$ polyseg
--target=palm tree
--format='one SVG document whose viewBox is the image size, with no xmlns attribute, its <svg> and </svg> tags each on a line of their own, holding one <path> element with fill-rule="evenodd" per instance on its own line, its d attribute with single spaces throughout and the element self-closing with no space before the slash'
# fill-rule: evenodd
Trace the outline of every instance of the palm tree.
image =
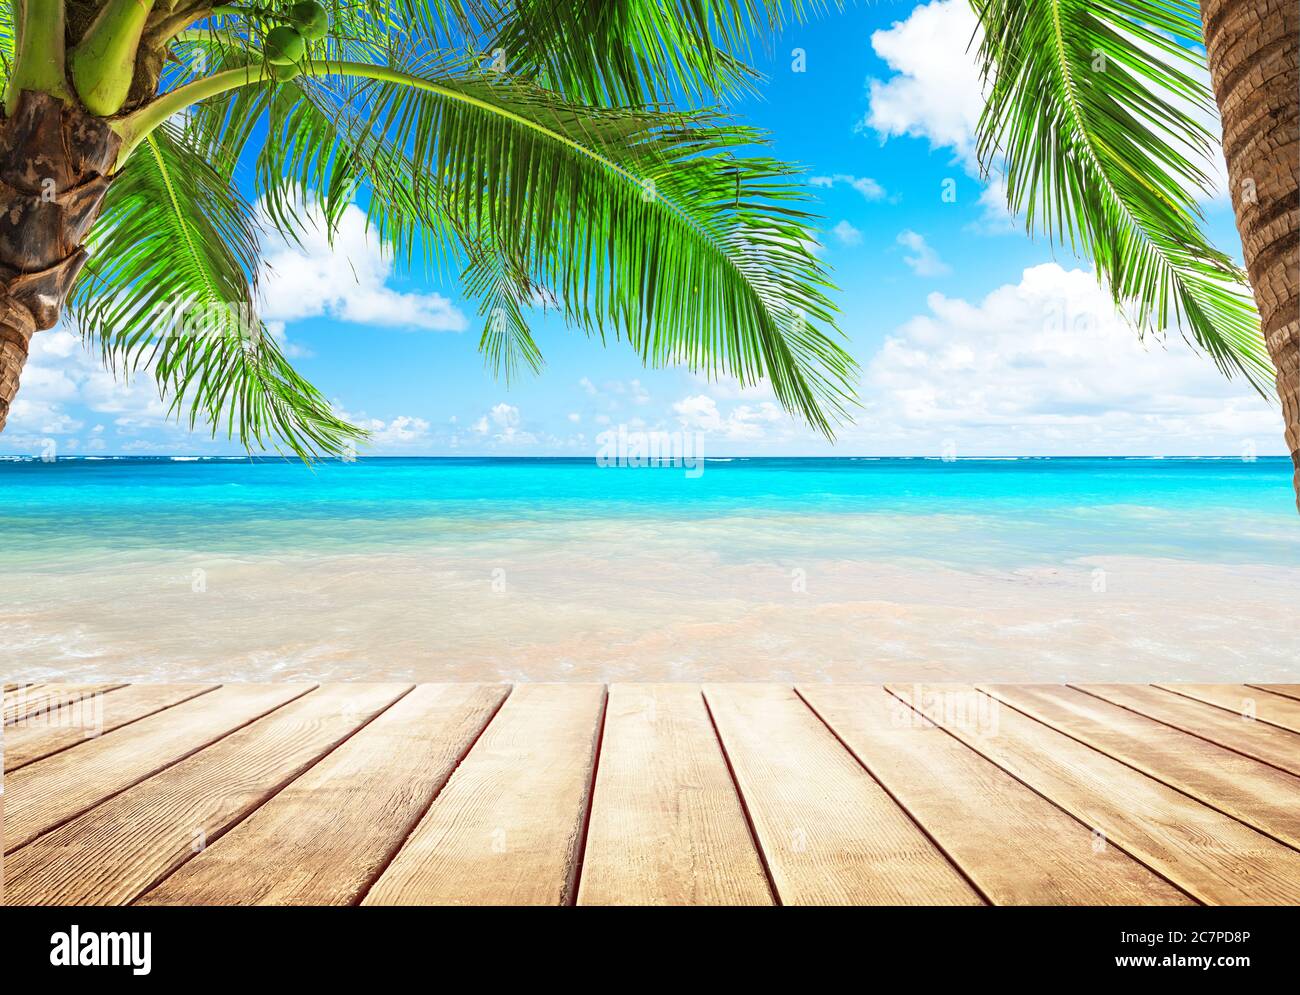
<svg viewBox="0 0 1300 995">
<path fill-rule="evenodd" d="M 490 368 L 507 378 L 542 362 L 525 317 L 530 303 L 548 302 L 588 335 L 625 337 L 648 364 L 684 363 L 697 371 L 770 381 L 783 405 L 829 436 L 852 402 L 853 361 L 839 344 L 826 274 L 809 249 L 813 225 L 791 167 L 754 153 L 761 137 L 707 110 L 660 111 L 668 102 L 697 106 L 747 87 L 746 38 L 825 6 L 816 0 L 334 0 L 330 8 L 281 0 L 219 6 L 210 0 L 12 0 L 0 3 L 0 59 L 6 114 L 0 125 L 0 423 L 2 430 L 33 333 L 68 315 L 117 371 L 148 366 L 174 407 L 253 444 L 283 444 L 301 455 L 338 452 L 359 436 L 288 363 L 255 314 L 262 223 L 296 238 L 304 204 L 316 205 L 331 228 L 360 189 L 373 232 L 402 258 L 455 267 L 486 319 L 480 343 Z M 1214 94 L 1195 76 L 1202 23 L 1194 0 L 970 0 L 983 26 L 979 52 L 989 91 L 978 148 L 985 170 L 1005 170 L 1009 203 L 1035 229 L 1094 258 L 1098 276 L 1140 332 L 1180 328 L 1228 371 L 1280 394 L 1300 498 L 1300 344 L 1297 266 L 1296 6 L 1287 0 L 1204 0 L 1204 34 Z M 1217 101 L 1247 273 L 1204 238 L 1197 201 L 1213 137 L 1195 114 Z M 237 165 L 251 163 L 258 204 L 249 203 L 233 182 Z"/>
<path fill-rule="evenodd" d="M 337 417 L 321 394 L 294 371 L 255 313 L 262 229 L 298 238 L 305 205 L 322 214 L 330 231 L 360 191 L 371 231 L 398 257 L 458 271 L 485 318 L 480 346 L 491 368 L 507 377 L 542 363 L 525 314 L 542 301 L 590 336 L 625 338 L 648 365 L 679 364 L 711 374 L 768 380 L 783 406 L 829 436 L 852 402 L 855 364 L 840 344 L 826 273 L 811 250 L 815 226 L 793 168 L 758 152 L 761 136 L 708 110 L 666 110 L 667 105 L 697 107 L 747 87 L 746 38 L 801 14 L 804 2 L 512 0 L 334 0 L 327 9 L 310 0 L 11 0 L 0 4 L 0 56 L 5 106 L 0 147 L 0 429 L 11 406 L 33 334 L 68 317 L 117 372 L 148 368 L 175 410 L 253 445 L 282 445 L 301 455 L 339 453 L 364 433 Z M 251 175 L 256 196 L 247 198 L 235 181 L 237 165 Z"/>
<path fill-rule="evenodd" d="M 1009 206 L 1025 214 L 1029 228 L 1087 252 L 1095 260 L 1098 277 L 1141 331 L 1178 326 L 1209 352 L 1225 371 L 1242 373 L 1263 392 L 1275 388 L 1281 401 L 1300 507 L 1300 134 L 1297 124 L 1299 7 L 1294 0 L 1202 0 L 1199 12 L 1195 0 L 971 0 L 983 30 L 978 52 L 989 94 L 979 129 L 979 157 L 986 171 L 1005 170 Z M 1200 230 L 1197 192 L 1209 189 L 1203 166 L 1214 137 L 1197 117 L 1217 104 L 1222 120 L 1222 145 L 1247 272 L 1209 244 Z M 1213 92 L 1196 77 L 1204 42 Z"/>
</svg>

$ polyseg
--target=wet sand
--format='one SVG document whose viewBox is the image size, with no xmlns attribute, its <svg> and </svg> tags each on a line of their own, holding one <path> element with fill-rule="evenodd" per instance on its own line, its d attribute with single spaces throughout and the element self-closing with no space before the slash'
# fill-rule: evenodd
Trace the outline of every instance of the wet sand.
<svg viewBox="0 0 1300 995">
<path fill-rule="evenodd" d="M 275 556 L 145 550 L 5 569 L 0 614 L 6 679 L 169 681 L 348 680 L 487 681 L 981 680 L 1006 682 L 1137 681 L 1300 681 L 1300 567 L 1203 562 L 1149 557 L 1098 556 L 1007 569 L 791 555 L 778 560 L 666 538 L 650 530 L 633 542 L 611 543 L 597 532 L 585 539 L 542 545 L 502 538 L 466 544 Z"/>
</svg>

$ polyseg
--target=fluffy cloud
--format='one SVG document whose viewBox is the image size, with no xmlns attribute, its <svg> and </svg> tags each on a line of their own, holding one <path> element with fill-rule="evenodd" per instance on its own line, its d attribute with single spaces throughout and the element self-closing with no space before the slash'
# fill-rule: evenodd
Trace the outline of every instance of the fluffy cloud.
<svg viewBox="0 0 1300 995">
<path fill-rule="evenodd" d="M 1276 408 L 1259 399 L 1241 379 L 1226 380 L 1211 362 L 1176 336 L 1143 342 L 1116 312 L 1092 274 L 1050 263 L 1025 270 L 1019 283 L 1003 285 L 976 303 L 935 293 L 928 298 L 929 313 L 913 318 L 887 340 L 865 369 L 863 392 L 867 409 L 845 444 L 877 452 L 938 453 L 949 438 L 963 454 L 1235 454 L 1251 443 L 1261 452 L 1280 452 L 1281 420 Z"/>
<path fill-rule="evenodd" d="M 977 19 L 968 0 L 938 0 L 915 8 L 907 18 L 871 35 L 872 50 L 896 73 L 887 80 L 869 79 L 870 105 L 858 128 L 873 130 L 883 138 L 907 136 L 927 139 L 932 147 L 952 148 L 956 160 L 972 175 L 979 174 L 975 153 L 975 132 L 984 103 L 984 92 L 976 59 L 980 38 Z M 1217 138 L 1223 132 L 1216 110 L 1195 106 L 1170 90 L 1157 87 L 1157 95 L 1185 111 Z M 1223 196 L 1227 188 L 1226 166 L 1217 140 L 1203 165 L 1209 177 L 1214 196 Z M 1204 65 L 1184 67 L 1191 76 L 1208 85 L 1210 76 Z M 1197 199 L 1210 199 L 1199 187 L 1192 190 Z"/>
<path fill-rule="evenodd" d="M 834 174 L 830 175 L 810 176 L 809 181 L 810 185 L 816 187 L 829 188 L 837 184 L 842 184 L 850 186 L 856 190 L 866 199 L 870 201 L 883 199 L 886 195 L 885 189 L 875 180 L 869 177 L 859 177 L 849 174 Z"/>
<path fill-rule="evenodd" d="M 1021 233 L 1025 230 L 1023 219 L 1011 212 L 1007 199 L 1007 185 L 1004 178 L 995 177 L 982 191 L 978 199 L 978 204 L 981 210 L 981 216 L 971 227 L 979 233 L 990 235 Z"/>
<path fill-rule="evenodd" d="M 536 443 L 536 437 L 531 433 L 520 429 L 521 418 L 519 408 L 501 401 L 471 425 L 472 430 L 480 436 L 491 435 L 493 442 L 510 445 L 524 445 Z"/>
<path fill-rule="evenodd" d="M 402 448 L 425 442 L 429 437 L 430 424 L 427 420 L 414 416 L 400 415 L 387 420 L 370 417 L 364 413 L 354 415 L 344 410 L 335 403 L 334 408 L 338 416 L 369 432 L 370 438 L 367 449 L 378 451 Z"/>
<path fill-rule="evenodd" d="M 673 404 L 673 410 L 682 426 L 689 430 L 720 436 L 729 441 L 753 442 L 763 440 L 768 434 L 769 427 L 788 421 L 779 406 L 769 401 L 737 405 L 724 417 L 720 411 L 714 398 L 707 395 L 688 396 Z"/>
<path fill-rule="evenodd" d="M 673 409 L 682 425 L 689 429 L 697 431 L 715 431 L 722 426 L 722 419 L 714 399 L 706 395 L 697 395 L 685 398 L 673 404 Z"/>
<path fill-rule="evenodd" d="M 432 331 L 464 331 L 468 326 L 467 318 L 448 298 L 436 293 L 404 293 L 389 286 L 393 265 L 366 232 L 365 214 L 353 204 L 345 209 L 332 245 L 327 238 L 321 209 L 313 204 L 300 212 L 305 224 L 300 245 L 284 241 L 267 249 L 265 256 L 267 271 L 262 280 L 263 317 L 270 321 L 288 322 L 324 315 L 352 323 Z"/>
<path fill-rule="evenodd" d="M 916 275 L 924 277 L 942 276 L 951 272 L 950 267 L 942 261 L 937 252 L 928 244 L 923 236 L 914 231 L 908 229 L 899 233 L 896 242 L 912 253 L 904 256 L 904 261 Z"/>
<path fill-rule="evenodd" d="M 4 451 L 23 451 L 41 447 L 45 436 L 63 437 L 59 444 L 66 449 L 75 448 L 73 440 L 66 437 L 83 429 L 84 419 L 66 409 L 76 404 L 98 413 L 112 415 L 117 435 L 131 434 L 143 427 L 165 427 L 178 438 L 182 430 L 165 424 L 167 405 L 161 400 L 153 380 L 146 371 L 127 380 L 119 380 L 103 367 L 98 357 L 85 350 L 78 336 L 63 327 L 37 333 L 32 340 L 29 358 L 21 377 L 21 387 L 0 443 Z"/>
<path fill-rule="evenodd" d="M 862 241 L 862 232 L 846 220 L 841 220 L 831 229 L 831 233 L 837 238 L 841 245 L 848 246 L 860 245 Z"/>
<path fill-rule="evenodd" d="M 981 81 L 970 46 L 978 21 L 967 0 L 941 0 L 915 8 L 905 20 L 895 23 L 891 28 L 874 32 L 870 40 L 874 51 L 897 74 L 887 80 L 869 80 L 870 106 L 859 126 L 873 129 L 884 138 L 903 135 L 927 139 L 933 147 L 952 147 L 960 160 L 970 168 L 974 165 L 974 133 L 983 105 Z"/>
</svg>

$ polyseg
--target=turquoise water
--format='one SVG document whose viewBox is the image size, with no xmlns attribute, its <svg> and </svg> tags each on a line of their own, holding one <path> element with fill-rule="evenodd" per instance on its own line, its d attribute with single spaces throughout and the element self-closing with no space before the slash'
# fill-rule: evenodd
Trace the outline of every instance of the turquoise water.
<svg viewBox="0 0 1300 995">
<path fill-rule="evenodd" d="M 1300 518 L 1295 511 L 1289 460 L 1085 458 L 944 461 L 931 459 L 741 459 L 708 461 L 704 473 L 692 479 L 682 468 L 601 468 L 592 459 L 364 459 L 304 466 L 293 460 L 123 458 L 0 461 L 0 560 L 15 563 L 157 548 L 259 553 L 384 549 L 443 540 L 522 538 L 561 542 L 572 530 L 606 526 L 609 544 L 619 543 L 618 522 L 671 522 L 688 529 L 724 520 L 750 522 L 753 545 L 731 551 L 736 555 L 775 554 L 822 545 L 822 554 L 1006 566 L 1098 555 L 1139 555 L 1212 562 L 1300 565 Z"/>
</svg>

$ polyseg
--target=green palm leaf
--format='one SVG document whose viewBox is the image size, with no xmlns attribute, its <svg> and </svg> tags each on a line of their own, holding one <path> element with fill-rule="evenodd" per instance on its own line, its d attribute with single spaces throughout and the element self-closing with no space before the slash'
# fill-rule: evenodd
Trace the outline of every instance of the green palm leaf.
<svg viewBox="0 0 1300 995">
<path fill-rule="evenodd" d="M 787 17 L 800 18 L 805 4 L 716 2 L 712 0 L 675 0 L 671 2 L 633 0 L 617 3 L 591 3 L 586 0 L 525 0 L 507 5 L 490 22 L 487 52 L 503 62 L 502 69 L 589 104 L 640 105 L 669 100 L 678 90 L 694 101 L 751 89 L 756 75 L 743 60 L 754 26 L 777 29 Z"/>
<path fill-rule="evenodd" d="M 1082 249 L 1095 261 L 1098 278 L 1141 332 L 1159 332 L 1175 326 L 1206 350 L 1224 372 L 1241 372 L 1264 394 L 1274 378 L 1243 271 L 1205 239 L 1194 191 L 1208 189 L 1205 167 L 1214 151 L 1212 137 L 1187 108 L 1214 106 L 1208 89 L 1190 72 L 1196 61 L 1187 46 L 1199 43 L 1199 15 L 1192 0 L 972 0 L 984 31 L 979 53 L 989 96 L 979 126 L 978 156 L 985 171 L 1005 166 L 1009 207 L 1054 241 Z"/>
<path fill-rule="evenodd" d="M 16 35 L 16 29 L 13 3 L 0 3 L 0 94 L 7 89 L 9 78 L 14 62 Z"/>
<path fill-rule="evenodd" d="M 857 368 L 834 336 L 834 308 L 824 294 L 830 282 L 809 248 L 816 219 L 798 206 L 804 198 L 792 168 L 766 157 L 745 155 L 761 137 L 751 129 L 727 125 L 710 114 L 598 109 L 571 104 L 540 88 L 455 64 L 425 59 L 382 71 L 329 61 L 319 71 L 380 77 L 361 93 L 370 111 L 371 129 L 431 168 L 410 178 L 418 191 L 437 181 L 440 201 L 462 231 L 484 232 L 505 256 L 525 266 L 532 282 L 554 291 L 570 321 L 593 335 L 625 337 L 651 367 L 679 363 L 710 375 L 732 375 L 747 383 L 766 378 L 785 407 L 828 435 L 853 401 L 848 384 Z"/>
<path fill-rule="evenodd" d="M 523 313 L 539 286 L 551 291 L 570 323 L 594 336 L 627 338 L 649 366 L 680 364 L 711 375 L 734 375 L 747 384 L 767 377 L 782 404 L 828 435 L 853 402 L 850 384 L 857 367 L 838 342 L 825 271 L 809 250 L 816 219 L 799 208 L 804 196 L 790 167 L 750 153 L 761 136 L 710 116 L 576 105 L 542 88 L 482 69 L 462 56 L 431 53 L 413 57 L 390 49 L 386 66 L 336 59 L 326 47 L 290 85 L 249 87 L 196 108 L 190 119 L 216 160 L 247 146 L 248 118 L 290 100 L 259 153 L 258 179 L 277 225 L 291 228 L 293 201 L 317 190 L 342 191 L 363 175 L 372 188 L 366 207 L 373 224 L 409 263 L 418 244 L 427 260 L 464 270 L 469 291 L 480 296 L 488 323 L 481 344 L 492 368 L 506 374 L 541 365 Z M 227 64 L 248 64 L 227 46 Z"/>
<path fill-rule="evenodd" d="M 92 256 L 72 292 L 68 313 L 86 338 L 97 340 L 108 366 L 126 374 L 148 366 L 175 414 L 187 408 L 191 429 L 202 419 L 251 445 L 281 442 L 300 455 L 337 451 L 364 434 L 334 416 L 327 401 L 295 372 L 255 314 L 255 287 L 259 264 L 259 233 L 252 207 L 190 146 L 178 129 L 165 125 L 152 133 L 110 188 L 102 212 L 87 241 Z"/>
</svg>

